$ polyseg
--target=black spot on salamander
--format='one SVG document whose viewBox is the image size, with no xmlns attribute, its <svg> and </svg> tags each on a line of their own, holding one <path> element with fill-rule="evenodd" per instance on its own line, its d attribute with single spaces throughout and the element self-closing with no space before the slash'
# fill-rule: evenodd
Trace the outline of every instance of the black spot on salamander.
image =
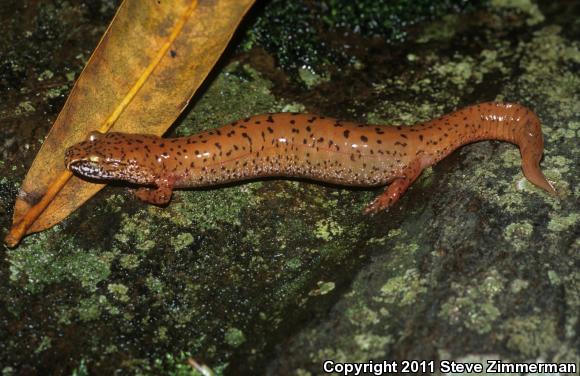
<svg viewBox="0 0 580 376">
<path fill-rule="evenodd" d="M 292 128 L 292 133 L 297 133 L 298 135 L 299 131 L 297 128 L 296 128 Z"/>
<path fill-rule="evenodd" d="M 274 131 L 271 127 L 267 127 L 267 131 L 268 130 L 270 134 L 274 133 Z"/>
<path fill-rule="evenodd" d="M 329 140 L 328 145 L 330 148 L 333 144 L 333 140 Z"/>
<path fill-rule="evenodd" d="M 400 134 L 401 137 L 407 139 L 408 138 L 407 135 L 403 134 Z"/>
<path fill-rule="evenodd" d="M 221 150 L 221 146 L 220 143 L 215 143 L 215 146 L 220 150 Z M 180 154 L 179 152 L 178 154 Z"/>
<path fill-rule="evenodd" d="M 324 140 L 323 136 L 322 138 L 321 136 L 317 141 L 320 143 L 322 143 Z"/>
<path fill-rule="evenodd" d="M 419 135 L 420 142 L 421 141 L 423 141 L 424 137 L 423 135 Z"/>
<path fill-rule="evenodd" d="M 174 58 L 177 56 L 177 52 L 174 50 L 170 50 L 170 55 L 173 59 Z"/>
<path fill-rule="evenodd" d="M 349 136 L 350 131 L 349 130 L 345 130 L 343 133 L 344 137 L 346 138 L 350 137 Z"/>
<path fill-rule="evenodd" d="M 290 119 L 290 124 L 294 125 L 296 122 L 293 118 L 291 121 Z"/>
<path fill-rule="evenodd" d="M 159 143 L 159 147 L 164 147 L 164 143 Z"/>
<path fill-rule="evenodd" d="M 274 119 L 273 119 L 272 115 L 269 115 L 267 119 L 267 122 L 272 123 L 274 123 Z"/>
<path fill-rule="evenodd" d="M 367 137 L 364 135 L 363 134 L 360 138 L 362 142 L 366 142 L 364 143 L 368 142 L 368 137 Z"/>
<path fill-rule="evenodd" d="M 312 123 L 318 118 L 314 116 L 314 117 L 311 118 L 307 120 L 309 123 Z"/>
<path fill-rule="evenodd" d="M 376 140 L 377 144 L 382 144 L 382 140 L 377 140 L 377 142 Z"/>
<path fill-rule="evenodd" d="M 255 121 L 255 125 L 256 123 L 257 125 L 262 123 L 260 122 L 262 121 Z"/>
<path fill-rule="evenodd" d="M 243 134 L 242 132 L 242 137 L 246 138 L 250 144 L 251 146 L 252 142 L 252 139 L 248 134 L 244 132 Z"/>
</svg>

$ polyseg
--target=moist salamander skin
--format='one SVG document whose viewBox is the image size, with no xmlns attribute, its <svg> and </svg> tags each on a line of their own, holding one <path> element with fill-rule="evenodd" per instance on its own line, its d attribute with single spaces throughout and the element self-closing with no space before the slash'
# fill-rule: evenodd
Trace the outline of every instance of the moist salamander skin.
<svg viewBox="0 0 580 376">
<path fill-rule="evenodd" d="M 393 205 L 424 169 L 434 164 L 462 145 L 483 140 L 499 140 L 516 144 L 520 149 L 524 176 L 534 184 L 550 193 L 555 194 L 553 186 L 544 176 L 539 166 L 543 151 L 543 138 L 539 119 L 530 109 L 518 104 L 489 102 L 470 106 L 430 121 L 409 126 L 369 125 L 343 121 L 311 114 L 289 113 L 272 113 L 249 117 L 209 131 L 182 138 L 163 138 L 150 135 L 92 132 L 86 141 L 74 145 L 66 150 L 65 165 L 77 175 L 94 180 L 118 180 L 144 186 L 136 190 L 136 195 L 143 200 L 160 205 L 169 202 L 173 189 L 216 185 L 263 177 L 287 177 L 300 178 L 348 186 L 377 186 L 389 184 L 386 190 L 367 206 L 366 212 L 375 212 Z"/>
</svg>

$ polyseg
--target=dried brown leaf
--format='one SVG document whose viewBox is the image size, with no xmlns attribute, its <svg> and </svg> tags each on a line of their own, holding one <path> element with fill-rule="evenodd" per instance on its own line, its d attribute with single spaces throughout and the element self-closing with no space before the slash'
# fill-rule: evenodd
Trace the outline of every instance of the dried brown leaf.
<svg viewBox="0 0 580 376">
<path fill-rule="evenodd" d="M 241 20 L 255 0 L 169 0 L 158 1 L 124 0 L 117 13 L 72 90 L 67 101 L 49 133 L 26 176 L 16 201 L 13 219 L 13 230 L 5 242 L 14 243 L 20 240 L 14 230 L 19 223 L 24 228 L 21 235 L 44 230 L 61 221 L 101 189 L 105 185 L 89 183 L 68 174 L 63 163 L 64 150 L 68 147 L 83 140 L 91 130 L 105 130 L 162 135 L 171 125 L 186 106 L 224 50 Z M 31 211 L 43 199 L 49 204 L 36 220 L 30 219 Z M 46 190 L 56 181 L 65 184 L 52 199 Z M 23 219 L 28 219 L 31 224 L 23 226 Z"/>
</svg>

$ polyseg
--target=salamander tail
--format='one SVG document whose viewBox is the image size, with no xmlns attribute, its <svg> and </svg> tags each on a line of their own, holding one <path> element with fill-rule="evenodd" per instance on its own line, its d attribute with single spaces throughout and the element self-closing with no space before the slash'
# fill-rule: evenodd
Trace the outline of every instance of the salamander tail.
<svg viewBox="0 0 580 376">
<path fill-rule="evenodd" d="M 524 119 L 523 127 L 520 127 L 515 138 L 520 150 L 522 161 L 522 169 L 526 178 L 535 185 L 556 197 L 557 193 L 553 185 L 544 175 L 540 168 L 540 162 L 543 152 L 543 137 L 539 119 L 533 112 L 528 111 Z"/>
</svg>

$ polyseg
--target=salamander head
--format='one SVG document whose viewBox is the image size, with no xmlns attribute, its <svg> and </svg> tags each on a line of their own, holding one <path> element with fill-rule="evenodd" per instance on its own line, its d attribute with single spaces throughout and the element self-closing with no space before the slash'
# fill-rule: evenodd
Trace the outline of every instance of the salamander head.
<svg viewBox="0 0 580 376">
<path fill-rule="evenodd" d="M 139 163 L 142 151 L 135 146 L 139 138 L 141 142 L 152 136 L 117 133 L 107 133 L 91 132 L 87 139 L 68 148 L 65 153 L 65 167 L 80 176 L 88 179 L 103 180 L 118 180 L 143 185 L 153 185 L 155 178 L 153 171 L 146 168 Z"/>
</svg>

